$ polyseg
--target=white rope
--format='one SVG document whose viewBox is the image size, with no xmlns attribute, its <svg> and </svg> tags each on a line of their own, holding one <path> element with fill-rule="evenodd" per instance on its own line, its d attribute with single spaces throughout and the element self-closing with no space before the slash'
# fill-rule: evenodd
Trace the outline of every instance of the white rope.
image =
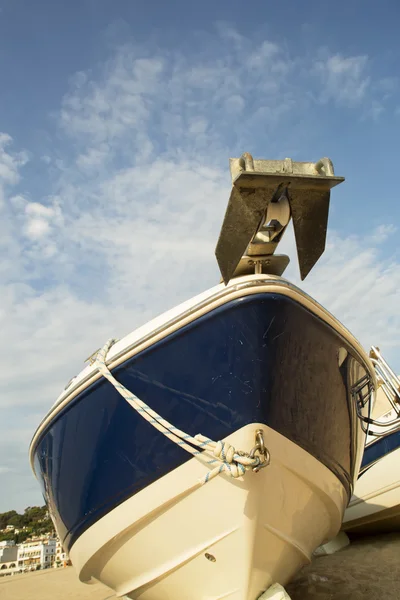
<svg viewBox="0 0 400 600">
<path fill-rule="evenodd" d="M 147 421 L 172 441 L 191 454 L 210 465 L 220 463 L 209 471 L 206 475 L 199 480 L 200 484 L 206 483 L 224 471 L 224 472 L 234 478 L 242 477 L 248 470 L 262 466 L 262 462 L 259 456 L 252 457 L 247 453 L 236 451 L 234 447 L 226 442 L 220 441 L 216 442 L 200 434 L 192 437 L 171 424 L 155 412 L 145 403 L 116 380 L 109 370 L 106 364 L 106 357 L 110 348 L 118 340 L 110 339 L 97 354 L 95 364 L 99 371 L 114 387 L 129 404 Z"/>
</svg>

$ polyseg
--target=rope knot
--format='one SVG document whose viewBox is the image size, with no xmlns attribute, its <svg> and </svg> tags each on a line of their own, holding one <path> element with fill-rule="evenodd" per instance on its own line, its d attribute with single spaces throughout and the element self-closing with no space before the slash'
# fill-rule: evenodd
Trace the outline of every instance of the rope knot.
<svg viewBox="0 0 400 600">
<path fill-rule="evenodd" d="M 238 478 L 244 475 L 246 471 L 246 470 L 245 466 L 239 463 L 230 464 L 228 463 L 224 463 L 224 468 L 225 472 L 233 478 Z"/>
<path fill-rule="evenodd" d="M 228 443 L 222 441 L 218 441 L 215 446 L 213 453 L 215 457 L 219 460 L 221 460 L 230 464 L 233 462 L 236 452 L 235 448 Z"/>
</svg>

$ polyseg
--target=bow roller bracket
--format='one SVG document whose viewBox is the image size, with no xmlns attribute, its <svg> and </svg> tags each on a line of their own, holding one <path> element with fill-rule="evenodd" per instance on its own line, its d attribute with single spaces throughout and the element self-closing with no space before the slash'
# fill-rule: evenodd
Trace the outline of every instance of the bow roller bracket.
<svg viewBox="0 0 400 600">
<path fill-rule="evenodd" d="M 223 281 L 227 284 L 233 277 L 253 272 L 281 275 L 289 262 L 289 257 L 282 255 L 273 255 L 292 217 L 301 279 L 305 278 L 323 253 L 325 248 L 331 188 L 344 181 L 344 177 L 335 177 L 332 162 L 326 157 L 317 162 L 295 162 L 290 159 L 278 160 L 256 160 L 247 152 L 238 159 L 230 159 L 230 168 L 232 180 L 232 189 L 215 252 Z"/>
</svg>

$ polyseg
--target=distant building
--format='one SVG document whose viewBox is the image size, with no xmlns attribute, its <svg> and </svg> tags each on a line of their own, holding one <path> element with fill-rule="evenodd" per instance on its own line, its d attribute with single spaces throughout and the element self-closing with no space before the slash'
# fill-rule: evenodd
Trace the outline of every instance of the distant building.
<svg viewBox="0 0 400 600">
<path fill-rule="evenodd" d="M 54 564 L 56 553 L 56 540 L 51 538 L 36 538 L 18 545 L 18 553 L 17 557 L 18 563 L 18 568 L 24 571 L 52 567 Z"/>
<path fill-rule="evenodd" d="M 0 577 L 7 575 L 12 575 L 16 572 L 18 572 L 17 559 L 18 551 L 18 547 L 16 546 L 14 541 L 4 541 L 0 543 Z"/>
<path fill-rule="evenodd" d="M 17 559 L 18 548 L 13 541 L 5 541 L 0 543 L 0 569 L 2 563 L 6 563 L 16 561 Z"/>
<path fill-rule="evenodd" d="M 56 548 L 56 552 L 55 561 L 53 566 L 56 568 L 69 566 L 71 563 L 69 559 L 68 554 L 65 552 L 59 539 L 57 539 Z"/>
<path fill-rule="evenodd" d="M 17 565 L 17 561 L 12 561 L 14 562 L 6 562 L 0 563 L 0 577 L 3 577 L 9 575 L 14 575 L 14 574 L 19 572 L 20 570 Z"/>
</svg>

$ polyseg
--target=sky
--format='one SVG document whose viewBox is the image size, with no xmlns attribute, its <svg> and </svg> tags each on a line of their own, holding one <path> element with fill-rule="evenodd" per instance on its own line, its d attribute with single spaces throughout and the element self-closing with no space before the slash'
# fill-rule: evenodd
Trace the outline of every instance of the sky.
<svg viewBox="0 0 400 600">
<path fill-rule="evenodd" d="M 36 427 L 72 376 L 84 368 L 84 359 L 111 337 L 122 337 L 151 318 L 220 282 L 214 249 L 230 192 L 229 158 L 249 152 L 257 158 L 315 161 L 327 155 L 346 182 L 332 191 L 327 250 L 306 280 L 301 283 L 291 231 L 287 231 L 279 251 L 289 251 L 292 263 L 284 274 L 338 317 L 367 348 L 377 344 L 396 371 L 400 373 L 400 284 L 398 158 L 400 119 L 400 39 L 398 35 L 400 4 L 395 0 L 288 1 L 281 3 L 255 0 L 246 7 L 235 0 L 204 0 L 200 3 L 122 0 L 0 0 L 0 329 L 0 512 L 44 503 L 29 465 L 28 447 Z"/>
</svg>

